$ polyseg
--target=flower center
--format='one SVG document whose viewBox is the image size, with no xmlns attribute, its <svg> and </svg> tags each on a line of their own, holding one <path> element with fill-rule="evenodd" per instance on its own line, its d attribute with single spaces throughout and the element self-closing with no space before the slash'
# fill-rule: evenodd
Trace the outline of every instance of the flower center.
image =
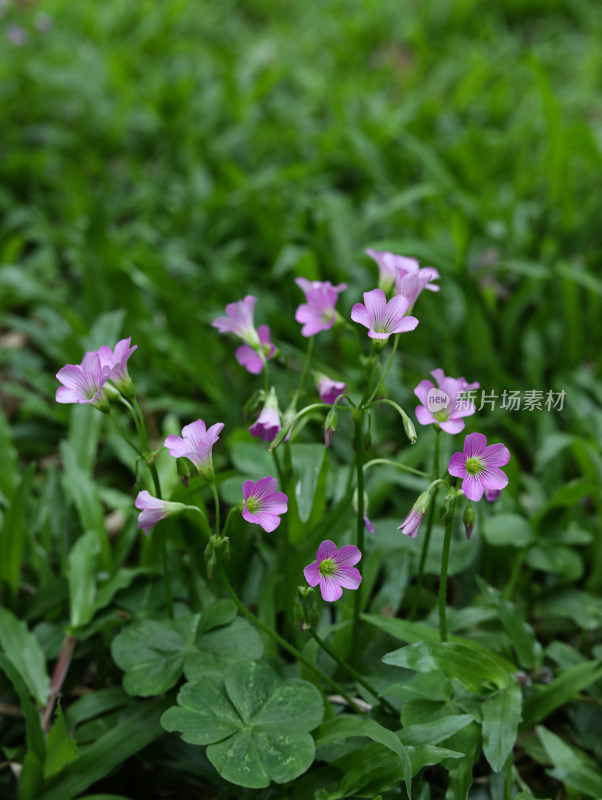
<svg viewBox="0 0 602 800">
<path fill-rule="evenodd" d="M 434 413 L 433 417 L 434 416 L 436 420 L 440 422 L 445 421 L 447 420 L 449 413 L 449 409 L 443 409 Z"/>
<path fill-rule="evenodd" d="M 481 459 L 477 457 L 471 457 L 466 460 L 466 470 L 469 475 L 477 475 L 484 470 L 484 465 Z"/>
<path fill-rule="evenodd" d="M 329 576 L 335 574 L 337 569 L 334 560 L 330 558 L 326 558 L 320 562 L 319 571 L 321 576 Z"/>
<path fill-rule="evenodd" d="M 246 506 L 248 511 L 253 514 L 260 510 L 261 505 L 258 499 L 254 497 L 249 497 L 246 502 Z"/>
</svg>

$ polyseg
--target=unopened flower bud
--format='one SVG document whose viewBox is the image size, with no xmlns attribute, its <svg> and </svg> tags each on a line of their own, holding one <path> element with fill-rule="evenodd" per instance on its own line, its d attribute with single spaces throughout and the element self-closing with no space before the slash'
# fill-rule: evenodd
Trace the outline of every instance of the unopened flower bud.
<svg viewBox="0 0 602 800">
<path fill-rule="evenodd" d="M 467 539 L 470 540 L 475 525 L 476 515 L 473 505 L 469 502 L 466 507 L 464 511 L 463 520 L 465 528 Z"/>
<path fill-rule="evenodd" d="M 327 414 L 324 425 L 324 430 L 325 448 L 331 447 L 330 446 L 334 432 L 338 429 L 338 417 L 336 411 L 336 407 L 333 407 Z"/>
<path fill-rule="evenodd" d="M 404 535 L 408 535 L 412 538 L 416 538 L 425 515 L 431 501 L 431 495 L 429 489 L 420 494 L 403 522 L 398 528 Z"/>
</svg>

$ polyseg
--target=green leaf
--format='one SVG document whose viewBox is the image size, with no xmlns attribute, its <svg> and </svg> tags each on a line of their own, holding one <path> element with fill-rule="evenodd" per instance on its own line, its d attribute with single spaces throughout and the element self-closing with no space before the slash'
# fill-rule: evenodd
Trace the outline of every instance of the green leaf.
<svg viewBox="0 0 602 800">
<path fill-rule="evenodd" d="M 160 716 L 166 708 L 169 701 L 157 699 L 149 702 L 141 702 L 124 710 L 113 727 L 81 752 L 76 760 L 66 765 L 59 775 L 52 779 L 35 800 L 71 800 L 98 781 L 161 735 L 163 731 L 159 723 Z"/>
<path fill-rule="evenodd" d="M 25 622 L 19 620 L 7 609 L 0 606 L 0 645 L 11 662 L 27 686 L 31 695 L 40 707 L 47 703 L 50 684 L 50 680 L 46 668 L 46 663 L 43 651 L 34 634 L 29 631 Z"/>
<path fill-rule="evenodd" d="M 46 759 L 44 766 L 44 779 L 46 780 L 57 774 L 70 762 L 76 759 L 78 755 L 77 743 L 69 737 L 60 703 L 60 700 L 57 704 L 54 724 L 48 735 Z"/>
<path fill-rule="evenodd" d="M 0 496 L 4 495 L 9 501 L 12 500 L 15 488 L 18 482 L 18 465 L 17 452 L 13 445 L 9 423 L 1 407 L 0 409 L 0 452 L 2 455 L 2 467 L 0 470 Z"/>
<path fill-rule="evenodd" d="M 411 786 L 412 768 L 409 754 L 406 747 L 394 732 L 385 728 L 373 720 L 348 716 L 340 716 L 324 723 L 316 733 L 316 745 L 319 746 L 337 740 L 352 737 L 368 737 L 373 741 L 381 744 L 399 757 L 409 797 L 411 800 Z"/>
<path fill-rule="evenodd" d="M 323 705 L 320 693 L 313 685 L 299 679 L 282 680 L 269 666 L 260 662 L 236 662 L 229 670 L 223 682 L 212 675 L 201 682 L 185 684 L 178 696 L 178 705 L 165 712 L 161 722 L 166 731 L 181 731 L 183 740 L 192 744 L 207 745 L 207 756 L 223 778 L 238 785 L 250 788 L 265 788 L 271 781 L 285 783 L 299 776 L 308 769 L 313 761 L 315 749 L 313 738 L 308 733 L 322 721 Z"/>
<path fill-rule="evenodd" d="M 523 517 L 513 514 L 501 514 L 487 518 L 484 522 L 482 530 L 485 541 L 489 544 L 495 546 L 511 546 L 519 548 L 525 547 L 534 540 L 534 535 L 528 522 Z"/>
<path fill-rule="evenodd" d="M 451 683 L 444 675 L 441 671 L 436 670 L 430 673 L 419 673 L 412 676 L 409 680 L 404 683 L 399 683 L 391 684 L 380 693 L 384 696 L 391 695 L 404 700 L 423 699 L 446 702 L 452 695 L 452 687 Z"/>
<path fill-rule="evenodd" d="M 137 620 L 120 632 L 112 641 L 111 652 L 115 663 L 126 672 L 123 682 L 124 689 L 131 695 L 148 696 L 160 694 L 175 686 L 185 668 L 188 680 L 202 680 L 211 672 L 222 672 L 233 659 L 249 659 L 261 657 L 262 651 L 261 639 L 255 630 L 246 620 L 235 619 L 236 609 L 232 601 L 223 599 L 216 602 L 201 614 L 190 615 L 172 620 Z"/>
<path fill-rule="evenodd" d="M 556 573 L 561 575 L 568 581 L 572 582 L 577 580 L 583 575 L 584 569 L 583 562 L 580 556 L 573 550 L 569 548 L 561 546 L 550 546 L 543 545 L 531 547 L 526 554 L 526 563 L 533 568 L 546 572 Z"/>
<path fill-rule="evenodd" d="M 534 669 L 540 667 L 542 662 L 542 647 L 536 639 L 534 630 L 524 619 L 519 609 L 513 604 L 505 600 L 500 592 L 489 586 L 481 579 L 477 578 L 480 587 L 490 602 L 495 606 L 501 622 L 515 650 L 520 665 L 529 669 Z"/>
<path fill-rule="evenodd" d="M 295 491 L 299 517 L 303 523 L 308 521 L 311 512 L 318 480 L 326 452 L 324 446 L 320 444 L 295 444 L 290 447 L 292 459 Z"/>
<path fill-rule="evenodd" d="M 481 705 L 482 715 L 483 750 L 486 758 L 494 771 L 499 772 L 503 767 L 514 746 L 516 740 L 518 727 L 521 718 L 522 694 L 518 683 L 514 682 L 504 689 L 485 699 Z"/>
<path fill-rule="evenodd" d="M 96 531 L 90 530 L 78 539 L 69 553 L 67 575 L 70 593 L 70 616 L 71 626 L 75 628 L 85 625 L 91 620 L 95 610 L 97 561 L 101 551 L 101 548 Z"/>
<path fill-rule="evenodd" d="M 24 547 L 27 530 L 26 517 L 26 509 L 35 470 L 35 463 L 30 463 L 14 493 L 11 504 L 5 516 L 0 535 L 0 578 L 7 582 L 14 598 L 16 596 L 20 582 Z"/>
<path fill-rule="evenodd" d="M 38 800 L 40 788 L 43 782 L 43 766 L 37 754 L 30 750 L 25 755 L 18 783 L 18 796 L 19 800 Z"/>
<path fill-rule="evenodd" d="M 499 688 L 505 688 L 509 682 L 509 673 L 494 659 L 485 653 L 477 652 L 465 646 L 451 642 L 440 643 L 430 642 L 420 642 L 386 654 L 381 660 L 385 663 L 421 672 L 429 672 L 437 668 L 450 678 L 456 678 L 466 685 L 470 690 L 479 693 L 483 683 L 492 683 Z"/>
<path fill-rule="evenodd" d="M 523 722 L 520 729 L 527 730 L 572 699 L 576 698 L 579 693 L 593 683 L 602 678 L 602 671 L 600 658 L 579 664 L 567 670 L 545 687 L 537 690 L 536 694 L 525 699 L 523 706 Z"/>
<path fill-rule="evenodd" d="M 553 770 L 548 771 L 548 774 L 562 782 L 567 786 L 590 797 L 597 798 L 602 797 L 602 771 L 596 763 L 584 752 L 568 744 L 555 734 L 541 726 L 537 726 L 536 731 L 548 757 L 554 766 Z"/>
<path fill-rule="evenodd" d="M 28 750 L 36 756 L 40 765 L 44 762 L 46 751 L 46 746 L 40 722 L 40 716 L 31 700 L 28 689 L 19 672 L 4 654 L 0 652 L 0 668 L 5 674 L 19 696 L 22 712 L 25 719 L 26 729 L 26 743 Z"/>
</svg>

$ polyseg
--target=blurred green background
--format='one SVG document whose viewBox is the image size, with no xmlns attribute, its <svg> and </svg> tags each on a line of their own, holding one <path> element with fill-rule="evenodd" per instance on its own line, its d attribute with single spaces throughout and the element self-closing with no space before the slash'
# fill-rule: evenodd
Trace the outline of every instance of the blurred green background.
<svg viewBox="0 0 602 800">
<path fill-rule="evenodd" d="M 208 325 L 228 303 L 252 292 L 260 297 L 255 320 L 270 323 L 274 338 L 293 358 L 304 345 L 293 315 L 302 295 L 292 280 L 297 275 L 350 283 L 339 304 L 344 315 L 376 282 L 376 267 L 362 252 L 369 246 L 386 247 L 438 267 L 442 291 L 418 302 L 420 324 L 401 360 L 410 374 L 396 384 L 400 398 L 413 408 L 411 388 L 435 366 L 477 381 L 488 391 L 519 389 L 567 390 L 562 414 L 494 412 L 481 423 L 507 437 L 528 471 L 540 442 L 551 432 L 570 430 L 594 442 L 602 439 L 601 385 L 597 362 L 601 346 L 602 5 L 594 0 L 378 0 L 195 2 L 190 0 L 4 3 L 0 25 L 0 253 L 1 399 L 20 452 L 37 456 L 54 451 L 71 411 L 54 403 L 55 373 L 65 362 L 80 363 L 84 350 L 129 334 L 139 346 L 131 371 L 158 416 L 170 411 L 186 419 L 205 415 L 240 425 L 242 404 L 251 391 L 249 377 L 233 360 L 233 345 Z M 342 355 L 356 360 L 357 344 Z"/>
</svg>

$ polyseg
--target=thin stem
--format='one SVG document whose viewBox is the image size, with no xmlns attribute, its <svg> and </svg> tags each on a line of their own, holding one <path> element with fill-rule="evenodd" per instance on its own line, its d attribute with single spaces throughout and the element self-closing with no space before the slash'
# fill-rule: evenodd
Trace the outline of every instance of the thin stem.
<svg viewBox="0 0 602 800">
<path fill-rule="evenodd" d="M 219 563 L 218 568 L 219 574 L 222 581 L 227 592 L 241 613 L 255 625 L 259 629 L 274 639 L 281 647 L 292 655 L 301 663 L 313 672 L 327 684 L 345 699 L 352 708 L 360 714 L 362 711 L 340 685 L 323 672 L 300 652 L 249 611 L 239 598 L 232 587 L 221 563 Z"/>
<path fill-rule="evenodd" d="M 376 371 L 378 365 L 379 357 L 379 353 L 374 353 L 373 358 L 372 365 L 369 378 L 365 392 L 360 403 L 360 408 L 362 408 L 366 405 L 366 401 L 370 393 Z"/>
<path fill-rule="evenodd" d="M 268 395 L 269 391 L 270 384 L 269 379 L 269 368 L 267 360 L 262 352 L 262 358 L 264 362 L 264 388 L 266 396 Z"/>
<path fill-rule="evenodd" d="M 116 428 L 119 433 L 124 440 L 138 455 L 138 456 L 144 460 L 144 454 L 131 440 L 121 427 L 118 422 L 111 407 L 109 409 L 109 416 Z"/>
<path fill-rule="evenodd" d="M 380 464 L 396 467 L 401 470 L 406 471 L 421 477 L 428 478 L 428 474 L 422 471 L 394 461 L 389 459 L 377 458 L 365 463 L 363 467 L 364 472 L 373 466 Z"/>
<path fill-rule="evenodd" d="M 325 652 L 337 663 L 344 669 L 361 685 L 366 689 L 378 700 L 381 705 L 394 715 L 398 715 L 398 711 L 386 699 L 381 698 L 377 690 L 367 681 L 352 667 L 335 653 L 317 633 L 312 627 L 309 631 L 312 637 Z"/>
<path fill-rule="evenodd" d="M 420 560 L 417 573 L 410 615 L 410 620 L 414 621 L 417 615 L 420 595 L 422 587 L 425 566 L 429 550 L 431 535 L 434 520 L 436 489 L 431 501 L 425 534 L 422 545 Z M 432 476 L 433 480 L 437 480 L 439 475 L 440 429 L 435 429 L 436 434 L 434 455 L 433 472 Z"/>
<path fill-rule="evenodd" d="M 154 463 L 152 462 L 148 465 L 150 470 L 154 485 L 157 498 L 161 499 L 162 498 L 160 482 L 158 472 Z"/>
<path fill-rule="evenodd" d="M 355 420 L 355 429 L 354 433 L 355 445 L 355 453 L 357 480 L 357 525 L 356 544 L 361 553 L 364 547 L 364 483 L 363 458 L 363 436 L 362 431 L 363 417 L 360 411 Z M 361 611 L 361 582 L 355 594 L 352 635 L 352 651 L 355 650 L 355 646 L 359 629 L 359 619 Z"/>
<path fill-rule="evenodd" d="M 387 376 L 393 363 L 396 352 L 398 346 L 399 338 L 400 334 L 395 334 L 394 339 L 393 345 L 390 357 L 384 372 L 377 385 L 373 392 L 372 392 L 368 401 L 367 400 L 368 405 L 376 396 Z"/>
<path fill-rule="evenodd" d="M 309 337 L 307 352 L 300 380 L 299 385 L 295 393 L 295 398 L 299 398 L 303 390 L 308 373 L 313 351 L 314 337 Z"/>
<path fill-rule="evenodd" d="M 72 659 L 77 641 L 75 637 L 68 635 L 64 640 L 54 669 L 48 702 L 44 711 L 42 722 L 42 730 L 47 731 L 50 722 L 56 699 L 60 692 L 68 672 Z"/>
<path fill-rule="evenodd" d="M 220 510 L 219 497 L 214 479 L 210 483 L 213 495 L 215 507 L 215 531 L 216 537 L 220 532 Z"/>
<path fill-rule="evenodd" d="M 441 571 L 439 591 L 439 610 L 440 640 L 442 643 L 448 641 L 447 630 L 446 609 L 447 587 L 448 567 L 456 499 L 454 495 L 451 501 L 448 520 L 445 531 L 441 567 Z"/>
<path fill-rule="evenodd" d="M 223 530 L 221 533 L 221 539 L 226 538 L 226 533 L 227 533 L 232 515 L 239 512 L 239 508 L 236 506 L 229 510 L 228 514 L 225 521 Z M 218 532 L 218 528 L 216 524 L 216 532 Z"/>
</svg>

